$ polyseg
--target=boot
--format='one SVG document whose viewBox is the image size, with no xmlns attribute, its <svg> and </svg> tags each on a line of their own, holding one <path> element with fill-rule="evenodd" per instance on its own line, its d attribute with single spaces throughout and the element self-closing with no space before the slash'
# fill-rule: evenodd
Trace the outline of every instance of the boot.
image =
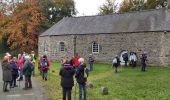
<svg viewBox="0 0 170 100">
<path fill-rule="evenodd" d="M 27 90 L 28 88 L 28 83 L 25 83 L 25 88 L 24 86 L 23 90 Z"/>
</svg>

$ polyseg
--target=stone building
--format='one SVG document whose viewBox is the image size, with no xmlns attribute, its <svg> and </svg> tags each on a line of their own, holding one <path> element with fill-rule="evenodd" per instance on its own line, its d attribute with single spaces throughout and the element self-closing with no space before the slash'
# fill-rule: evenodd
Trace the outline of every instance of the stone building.
<svg viewBox="0 0 170 100">
<path fill-rule="evenodd" d="M 170 9 L 166 8 L 161 9 L 136 12 L 122 13 L 100 16 L 94 16 L 72 17 L 64 18 L 56 24 L 46 31 L 39 36 L 39 55 L 43 55 L 45 51 L 51 60 L 60 60 L 64 55 L 68 55 L 69 57 L 73 56 L 76 51 L 81 57 L 88 58 L 88 55 L 92 53 L 95 57 L 95 60 L 99 62 L 111 62 L 113 57 L 118 54 L 121 55 L 122 52 L 127 51 L 133 51 L 140 55 L 142 51 L 146 51 L 148 56 L 149 64 L 160 65 L 170 65 Z"/>
</svg>

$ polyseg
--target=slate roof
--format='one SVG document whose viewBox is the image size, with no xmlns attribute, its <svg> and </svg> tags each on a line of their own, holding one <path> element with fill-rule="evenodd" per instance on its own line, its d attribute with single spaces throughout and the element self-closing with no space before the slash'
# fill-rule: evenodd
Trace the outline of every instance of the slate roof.
<svg viewBox="0 0 170 100">
<path fill-rule="evenodd" d="M 164 8 L 162 9 L 156 10 L 142 11 L 126 13 L 121 13 L 109 15 L 100 16 L 100 15 L 95 16 L 91 16 L 73 17 L 66 17 L 61 20 L 49 29 L 40 35 L 41 36 L 61 35 L 76 34 L 87 34 L 106 33 L 117 33 L 124 32 L 122 33 L 131 32 L 138 32 L 157 31 L 169 31 L 170 29 L 170 9 Z"/>
</svg>

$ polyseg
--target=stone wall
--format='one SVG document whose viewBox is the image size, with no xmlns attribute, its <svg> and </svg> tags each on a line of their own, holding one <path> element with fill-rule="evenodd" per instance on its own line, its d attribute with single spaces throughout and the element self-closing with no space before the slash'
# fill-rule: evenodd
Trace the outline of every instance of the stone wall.
<svg viewBox="0 0 170 100">
<path fill-rule="evenodd" d="M 67 55 L 67 57 L 68 55 L 70 59 L 74 54 L 73 44 L 73 40 L 74 36 L 72 35 L 68 35 L 70 36 L 53 36 L 46 38 L 48 37 L 40 37 L 39 40 L 39 50 L 38 48 L 39 52 L 39 56 L 40 55 L 46 54 L 45 53 L 41 47 L 42 43 L 48 39 L 48 46 L 49 44 L 48 48 L 48 52 L 47 50 L 49 56 L 51 60 L 59 60 L 63 57 Z M 60 51 L 59 46 L 60 46 L 60 42 L 64 42 L 65 46 L 65 51 Z"/>
<path fill-rule="evenodd" d="M 129 51 L 133 51 L 137 52 L 138 56 L 138 58 L 142 51 L 146 51 L 148 54 L 149 63 L 152 64 L 161 64 L 158 62 L 160 62 L 159 58 L 161 49 L 161 40 L 160 36 L 161 37 L 163 33 L 161 32 L 153 33 L 155 32 L 149 32 L 145 33 L 127 33 L 109 34 L 91 35 L 78 35 L 77 38 L 77 45 L 79 45 L 77 48 L 78 53 L 82 56 L 86 58 L 87 58 L 88 54 L 92 53 L 91 52 L 91 43 L 94 41 L 100 44 L 100 53 L 98 54 L 94 54 L 95 57 L 97 61 L 102 62 L 111 62 L 113 57 L 114 56 L 118 54 L 119 55 L 122 51 L 126 50 Z M 82 40 L 83 37 L 83 42 Z"/>
<path fill-rule="evenodd" d="M 142 51 L 146 51 L 148 55 L 149 64 L 156 65 L 170 65 L 170 33 L 166 32 L 144 32 L 140 33 L 131 33 L 103 34 L 98 34 L 88 35 L 90 34 L 82 35 L 76 35 L 76 50 L 82 58 L 83 57 L 87 59 L 89 54 L 92 53 L 92 44 L 93 42 L 97 42 L 100 46 L 100 50 L 98 54 L 94 54 L 96 61 L 101 62 L 110 63 L 112 60 L 113 56 L 114 56 L 121 53 L 121 52 L 125 50 L 129 51 L 133 51 L 137 52 L 138 56 L 138 58 Z M 65 35 L 61 36 L 41 37 L 39 39 L 39 47 L 41 46 L 41 42 L 47 40 L 48 40 L 49 44 L 49 50 L 48 50 L 50 58 L 54 60 L 60 60 L 63 56 L 67 55 L 70 57 L 72 57 L 74 53 L 74 37 L 73 35 L 69 35 L 63 36 Z M 59 43 L 60 41 L 64 42 L 66 47 L 64 52 L 59 51 Z M 43 53 L 41 48 L 39 48 L 39 54 Z"/>
</svg>

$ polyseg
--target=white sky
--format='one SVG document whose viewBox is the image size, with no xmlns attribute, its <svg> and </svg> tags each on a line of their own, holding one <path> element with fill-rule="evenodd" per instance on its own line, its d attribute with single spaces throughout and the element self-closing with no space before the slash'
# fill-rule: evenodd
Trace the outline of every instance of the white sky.
<svg viewBox="0 0 170 100">
<path fill-rule="evenodd" d="M 78 11 L 77 16 L 83 16 L 96 15 L 99 11 L 99 7 L 102 5 L 104 5 L 102 4 L 106 2 L 106 0 L 74 0 L 75 2 L 76 10 Z M 119 3 L 123 0 L 116 0 L 116 3 Z"/>
</svg>

